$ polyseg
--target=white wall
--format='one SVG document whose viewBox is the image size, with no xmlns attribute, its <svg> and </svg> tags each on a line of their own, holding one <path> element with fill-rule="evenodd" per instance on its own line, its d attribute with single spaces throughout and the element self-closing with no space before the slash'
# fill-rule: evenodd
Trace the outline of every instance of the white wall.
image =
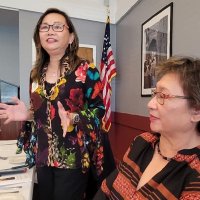
<svg viewBox="0 0 200 200">
<path fill-rule="evenodd" d="M 68 0 L 0 0 L 0 7 L 7 8 L 30 11 L 39 12 L 44 12 L 47 8 L 52 7 L 56 7 L 65 11 L 72 17 L 76 18 L 89 20 L 101 22 L 105 22 L 106 17 L 107 13 L 107 10 L 105 5 L 110 5 L 110 13 L 111 23 L 115 24 L 119 20 L 120 20 L 127 11 L 135 4 L 141 0 L 130 0 L 126 1 L 122 0 L 72 0 L 74 1 Z"/>
<path fill-rule="evenodd" d="M 118 75 L 116 79 L 116 111 L 119 112 L 143 116 L 148 116 L 147 104 L 151 97 L 141 97 L 141 24 L 171 2 L 171 0 L 142 0 L 139 4 L 129 11 L 127 15 L 116 25 L 116 42 L 117 40 L 116 49 L 116 54 L 118 71 Z M 195 0 L 191 1 L 187 0 L 174 0 L 173 9 L 173 22 L 172 45 L 172 55 L 183 55 L 199 57 L 200 59 L 200 47 L 199 43 L 200 31 L 200 14 L 199 10 L 200 6 L 200 0 Z"/>
<path fill-rule="evenodd" d="M 0 79 L 14 84 L 19 86 L 19 49 L 18 51 L 19 45 L 19 27 L 18 20 L 14 20 L 19 17 L 18 16 L 18 12 L 12 11 L 8 11 L 5 15 L 5 10 L 0 10 Z M 5 16 L 9 16 L 6 19 Z M 2 19 L 4 19 L 3 23 Z"/>
</svg>

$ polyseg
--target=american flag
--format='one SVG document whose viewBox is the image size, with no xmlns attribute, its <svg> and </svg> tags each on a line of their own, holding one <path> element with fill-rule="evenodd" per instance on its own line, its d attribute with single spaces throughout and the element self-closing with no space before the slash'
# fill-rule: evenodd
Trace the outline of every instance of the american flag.
<svg viewBox="0 0 200 200">
<path fill-rule="evenodd" d="M 100 68 L 101 80 L 103 84 L 103 99 L 105 107 L 105 114 L 103 120 L 103 129 L 108 132 L 111 126 L 111 94 L 112 90 L 111 85 L 112 78 L 116 76 L 116 68 L 113 54 L 110 41 L 110 20 L 108 15 L 106 26 L 104 38 L 103 50 L 102 55 Z"/>
</svg>

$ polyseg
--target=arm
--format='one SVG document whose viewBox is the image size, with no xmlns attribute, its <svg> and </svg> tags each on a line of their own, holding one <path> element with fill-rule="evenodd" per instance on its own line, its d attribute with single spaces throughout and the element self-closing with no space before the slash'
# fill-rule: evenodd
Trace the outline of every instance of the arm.
<svg viewBox="0 0 200 200">
<path fill-rule="evenodd" d="M 0 103 L 0 119 L 5 119 L 4 125 L 5 124 L 7 124 L 13 121 L 25 121 L 31 119 L 32 114 L 31 113 L 26 107 L 23 101 L 19 100 L 17 97 L 13 97 L 12 100 L 12 101 L 14 105 L 9 105 L 2 103 Z"/>
<path fill-rule="evenodd" d="M 84 93 L 86 101 L 84 108 L 85 109 L 78 112 L 80 118 L 80 122 L 77 125 L 79 129 L 84 135 L 84 139 L 87 146 L 88 154 L 89 152 L 91 162 L 91 166 L 93 169 L 93 176 L 97 176 L 98 177 L 102 172 L 103 158 L 104 156 L 102 142 L 102 129 L 101 131 L 102 123 L 102 119 L 104 115 L 105 111 L 105 108 L 103 102 L 103 98 L 102 91 L 103 89 L 98 70 L 94 67 L 92 65 L 87 69 L 86 73 L 86 77 L 84 85 Z"/>
<path fill-rule="evenodd" d="M 108 197 L 110 197 L 112 189 L 113 183 L 115 180 L 118 174 L 118 169 L 115 169 L 107 178 L 103 180 L 101 186 L 95 196 L 93 200 L 104 200 L 111 199 Z"/>
<path fill-rule="evenodd" d="M 185 187 L 181 194 L 180 198 L 179 198 L 180 200 L 193 199 L 200 199 L 200 189 L 199 191 L 200 185 L 200 178 L 199 176 L 197 177 L 190 182 L 187 186 L 188 187 Z"/>
<path fill-rule="evenodd" d="M 102 91 L 103 93 L 103 87 L 101 82 L 99 73 L 96 67 L 90 65 L 87 70 L 86 73 L 86 77 L 84 85 L 84 89 L 85 91 L 84 93 L 86 101 L 85 108 L 79 112 L 78 113 L 80 117 L 80 121 L 81 123 L 79 124 L 86 134 L 90 135 L 91 130 L 95 130 L 95 129 L 99 130 L 101 123 L 101 121 L 103 117 L 105 112 L 105 108 L 103 102 L 103 96 Z M 87 125 L 90 124 L 90 127 Z"/>
<path fill-rule="evenodd" d="M 17 98 L 18 97 L 13 97 L 12 99 L 13 105 L 8 105 L 4 103 L 0 103 L 0 119 L 5 119 L 4 124 L 7 124 L 13 121 L 25 121 L 32 120 L 33 118 L 33 110 L 31 109 L 27 109 L 25 103 Z M 30 77 L 30 81 L 29 84 L 31 85 L 32 82 Z M 29 89 L 29 94 L 31 93 L 31 89 Z"/>
<path fill-rule="evenodd" d="M 87 62 L 83 62 L 79 66 L 75 71 L 75 82 L 79 82 L 79 88 L 71 88 L 72 93 L 72 97 L 67 99 L 70 111 L 66 111 L 60 102 L 58 102 L 59 113 L 63 130 L 63 135 L 65 135 L 67 130 L 69 130 L 71 125 L 75 123 L 76 124 L 77 136 L 81 142 L 80 143 L 81 152 L 84 158 L 82 165 L 83 166 L 83 170 L 87 170 L 89 166 L 87 157 L 89 156 L 89 162 L 91 161 L 92 165 L 95 169 L 94 170 L 95 174 L 100 175 L 102 171 L 103 154 L 103 150 L 101 138 L 102 130 L 101 132 L 102 118 L 104 115 L 105 110 L 102 97 L 102 89 L 103 89 L 98 70 L 93 65 L 89 66 Z M 74 115 L 75 117 L 77 113 L 79 120 L 74 120 Z M 77 92 L 78 97 L 74 96 Z"/>
<path fill-rule="evenodd" d="M 109 199 L 102 190 L 101 187 L 97 192 L 93 200 L 108 200 Z"/>
<path fill-rule="evenodd" d="M 34 112 L 31 97 L 30 99 L 30 108 L 31 109 L 27 110 L 28 115 L 26 119 L 27 120 L 23 122 L 21 130 L 17 140 L 17 147 L 18 147 L 16 152 L 17 154 L 22 152 L 22 148 L 26 154 L 26 164 L 28 164 L 29 168 L 30 168 L 35 165 L 36 144 L 37 140 L 37 135 L 34 133 L 35 123 L 33 119 L 34 119 Z M 29 92 L 30 98 L 31 96 L 32 81 L 30 77 Z"/>
<path fill-rule="evenodd" d="M 80 80 L 83 84 L 84 96 L 84 99 L 87 101 L 84 105 L 82 110 L 74 112 L 70 112 L 65 110 L 63 106 L 59 101 L 58 104 L 58 108 L 59 116 L 60 116 L 63 129 L 63 136 L 64 138 L 66 134 L 69 127 L 74 124 L 77 124 L 78 128 L 90 137 L 92 131 L 93 133 L 99 132 L 102 118 L 104 114 L 105 110 L 102 97 L 102 83 L 101 83 L 99 74 L 98 70 L 94 67 L 89 67 L 87 63 L 83 63 L 86 65 L 82 66 L 83 65 L 79 66 L 75 73 L 76 75 L 76 81 L 80 82 Z"/>
<path fill-rule="evenodd" d="M 200 191 L 189 191 L 191 192 L 186 191 L 188 192 L 183 192 L 181 195 L 180 200 L 184 200 L 195 199 L 193 200 L 197 199 L 200 199 Z"/>
</svg>

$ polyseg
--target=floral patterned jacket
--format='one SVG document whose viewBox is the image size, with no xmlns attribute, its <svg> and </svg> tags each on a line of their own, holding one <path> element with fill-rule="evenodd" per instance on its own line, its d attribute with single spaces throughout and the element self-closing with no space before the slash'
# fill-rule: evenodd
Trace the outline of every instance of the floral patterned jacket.
<svg viewBox="0 0 200 200">
<path fill-rule="evenodd" d="M 105 111 L 102 96 L 102 89 L 103 89 L 98 70 L 92 64 L 88 64 L 86 61 L 82 60 L 75 70 L 68 74 L 66 73 L 61 77 L 58 80 L 56 84 L 50 84 L 43 79 L 39 82 L 30 81 L 30 96 L 31 104 L 34 114 L 34 128 L 32 129 L 32 133 L 28 140 L 24 141 L 25 130 L 22 130 L 21 137 L 18 141 L 18 147 L 22 147 L 24 144 L 24 149 L 27 154 L 27 161 L 29 165 L 36 161 L 36 166 L 49 166 L 70 169 L 82 168 L 82 172 L 86 172 L 89 168 L 91 164 L 96 168 L 98 174 L 100 174 L 102 170 L 103 150 L 101 142 L 101 121 Z M 77 124 L 70 127 L 65 137 L 62 136 L 63 132 L 57 106 L 58 100 L 62 103 L 65 109 L 71 112 L 75 112 L 79 114 L 80 120 Z M 44 79 L 47 68 L 44 67 L 42 76 Z"/>
</svg>

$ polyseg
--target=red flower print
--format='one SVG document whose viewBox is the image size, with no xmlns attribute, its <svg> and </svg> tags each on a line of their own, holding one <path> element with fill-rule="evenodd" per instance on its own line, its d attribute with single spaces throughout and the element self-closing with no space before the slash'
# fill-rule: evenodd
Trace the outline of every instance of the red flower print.
<svg viewBox="0 0 200 200">
<path fill-rule="evenodd" d="M 54 167 L 58 167 L 59 166 L 59 162 L 58 161 L 54 161 L 53 165 Z"/>
<path fill-rule="evenodd" d="M 36 153 L 37 153 L 37 147 L 35 147 L 37 146 L 33 147 L 33 152 Z"/>
<path fill-rule="evenodd" d="M 83 100 L 83 93 L 82 89 L 78 88 L 76 89 L 71 89 L 70 91 L 70 95 L 69 99 L 65 100 L 67 104 L 70 108 L 71 112 L 75 112 L 81 108 L 82 108 L 84 103 Z"/>
<path fill-rule="evenodd" d="M 97 141 L 96 140 L 96 135 L 94 131 L 92 132 L 90 132 L 90 137 L 91 137 L 93 142 Z"/>
<path fill-rule="evenodd" d="M 86 71 L 88 67 L 88 65 L 87 64 L 79 66 L 77 70 L 75 72 L 76 77 L 77 75 L 76 82 L 80 82 L 81 81 L 83 83 L 85 83 L 86 75 Z"/>
<path fill-rule="evenodd" d="M 36 93 L 32 93 L 31 96 L 33 106 L 35 111 L 39 109 L 41 107 L 43 100 L 41 96 Z"/>
<path fill-rule="evenodd" d="M 30 144 L 29 142 L 27 143 L 25 143 L 24 148 L 24 149 L 28 149 L 28 148 Z"/>
<path fill-rule="evenodd" d="M 79 130 L 79 132 L 77 134 L 78 142 L 79 146 L 83 146 L 83 142 L 82 138 L 83 132 Z"/>
<path fill-rule="evenodd" d="M 94 99 L 100 92 L 103 88 L 103 86 L 101 82 L 100 81 L 96 83 L 94 87 L 94 91 L 91 98 Z"/>
<path fill-rule="evenodd" d="M 97 150 L 96 154 L 97 158 L 97 161 L 100 162 L 101 162 L 101 161 L 103 157 L 103 146 L 100 146 Z"/>
<path fill-rule="evenodd" d="M 55 109 L 53 105 L 51 105 L 50 112 L 51 116 L 50 114 L 51 120 L 53 120 L 55 116 Z"/>
</svg>

